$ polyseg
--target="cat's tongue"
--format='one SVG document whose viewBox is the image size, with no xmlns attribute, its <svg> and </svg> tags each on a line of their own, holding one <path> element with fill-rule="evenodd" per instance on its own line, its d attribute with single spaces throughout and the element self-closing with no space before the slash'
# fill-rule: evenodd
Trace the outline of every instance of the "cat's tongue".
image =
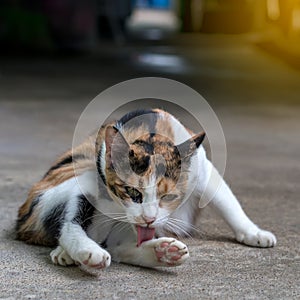
<svg viewBox="0 0 300 300">
<path fill-rule="evenodd" d="M 144 242 L 153 239 L 155 232 L 155 228 L 143 227 L 138 225 L 136 226 L 137 232 L 137 245 L 138 247 Z"/>
</svg>

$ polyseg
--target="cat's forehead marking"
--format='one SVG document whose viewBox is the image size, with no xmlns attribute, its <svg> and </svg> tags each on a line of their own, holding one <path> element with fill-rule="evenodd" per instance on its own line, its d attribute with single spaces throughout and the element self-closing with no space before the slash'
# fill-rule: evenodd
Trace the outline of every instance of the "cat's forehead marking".
<svg viewBox="0 0 300 300">
<path fill-rule="evenodd" d="M 157 190 L 156 183 L 156 178 L 155 174 L 151 174 L 148 179 L 148 183 L 146 187 L 144 189 L 144 201 L 142 202 L 148 203 L 146 202 L 151 202 L 156 201 L 156 188 Z"/>
<path fill-rule="evenodd" d="M 132 144 L 135 140 L 142 140 L 146 141 L 147 138 L 152 137 L 158 135 L 163 136 L 174 142 L 175 138 L 174 125 L 174 118 L 168 113 L 159 109 L 155 109 L 151 110 L 139 110 L 133 113 L 126 114 L 126 117 L 121 118 L 118 123 L 118 127 L 122 127 L 122 132 L 124 136 L 128 143 Z"/>
<path fill-rule="evenodd" d="M 137 140 L 143 140 L 146 135 L 156 133 L 156 126 L 158 117 L 158 113 L 153 110 L 138 110 L 134 112 L 129 113 L 118 121 L 118 127 L 122 127 L 122 132 L 126 140 L 130 144 Z"/>
</svg>

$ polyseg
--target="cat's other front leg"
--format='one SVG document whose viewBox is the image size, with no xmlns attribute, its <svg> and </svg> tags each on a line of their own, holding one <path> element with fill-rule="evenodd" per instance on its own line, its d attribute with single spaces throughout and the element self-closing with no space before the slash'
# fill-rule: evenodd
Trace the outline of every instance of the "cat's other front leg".
<svg viewBox="0 0 300 300">
<path fill-rule="evenodd" d="M 111 250 L 110 252 L 114 261 L 126 263 L 139 266 L 150 267 L 167 266 L 169 267 L 181 265 L 189 256 L 189 254 L 187 246 L 181 242 L 173 238 L 161 237 L 161 238 L 149 240 L 144 242 L 137 248 L 136 243 L 125 243 L 118 246 Z"/>
<path fill-rule="evenodd" d="M 206 197 L 212 198 L 209 203 L 224 219 L 232 229 L 235 234 L 236 240 L 249 246 L 262 247 L 272 247 L 276 245 L 276 238 L 273 233 L 261 229 L 248 218 L 238 201 L 228 186 L 209 161 L 208 166 L 211 171 L 212 176 L 208 187 L 206 190 Z"/>
<path fill-rule="evenodd" d="M 53 262 L 58 264 L 65 265 L 72 264 L 72 260 L 77 264 L 85 271 L 93 273 L 95 270 L 105 268 L 109 266 L 111 261 L 111 257 L 109 253 L 98 245 L 98 244 L 87 236 L 85 232 L 80 225 L 70 222 L 66 222 L 63 226 L 61 231 L 61 235 L 59 239 L 59 245 L 56 249 L 51 252 L 51 257 Z"/>
</svg>

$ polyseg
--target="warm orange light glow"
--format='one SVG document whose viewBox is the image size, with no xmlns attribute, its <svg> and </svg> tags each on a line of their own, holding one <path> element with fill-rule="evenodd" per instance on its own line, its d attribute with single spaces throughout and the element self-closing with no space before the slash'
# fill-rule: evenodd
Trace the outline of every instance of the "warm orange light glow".
<svg viewBox="0 0 300 300">
<path fill-rule="evenodd" d="M 280 15 L 279 0 L 267 0 L 267 10 L 268 16 L 270 19 L 275 21 L 279 19 Z"/>
<path fill-rule="evenodd" d="M 294 10 L 292 16 L 292 26 L 294 30 L 299 31 L 300 31 L 300 1 L 299 1 Z"/>
</svg>

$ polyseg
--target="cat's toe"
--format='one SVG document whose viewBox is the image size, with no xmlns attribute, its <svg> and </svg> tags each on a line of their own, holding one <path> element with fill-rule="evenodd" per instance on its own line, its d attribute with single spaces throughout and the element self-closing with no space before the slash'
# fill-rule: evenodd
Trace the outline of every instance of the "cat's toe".
<svg viewBox="0 0 300 300">
<path fill-rule="evenodd" d="M 111 262 L 111 258 L 109 253 L 106 250 L 99 248 L 95 249 L 85 249 L 78 252 L 76 256 L 78 261 L 80 265 L 83 265 L 90 268 L 97 269 L 101 269 L 105 268 L 109 266 Z"/>
<path fill-rule="evenodd" d="M 189 256 L 189 254 L 187 246 L 178 240 L 166 238 L 160 238 L 159 242 L 155 248 L 155 253 L 158 260 L 160 262 L 165 265 L 170 266 L 174 266 L 182 264 Z"/>
<path fill-rule="evenodd" d="M 236 235 L 236 239 L 240 242 L 250 246 L 267 248 L 268 247 L 273 247 L 275 246 L 277 242 L 276 238 L 274 234 L 268 231 L 262 230 L 258 228 L 255 231 L 251 232 L 244 233 L 240 233 Z"/>
<path fill-rule="evenodd" d="M 52 251 L 51 250 L 50 256 L 53 263 L 59 265 L 66 266 L 75 264 L 75 262 L 64 249 L 60 246 L 59 246 Z"/>
</svg>

